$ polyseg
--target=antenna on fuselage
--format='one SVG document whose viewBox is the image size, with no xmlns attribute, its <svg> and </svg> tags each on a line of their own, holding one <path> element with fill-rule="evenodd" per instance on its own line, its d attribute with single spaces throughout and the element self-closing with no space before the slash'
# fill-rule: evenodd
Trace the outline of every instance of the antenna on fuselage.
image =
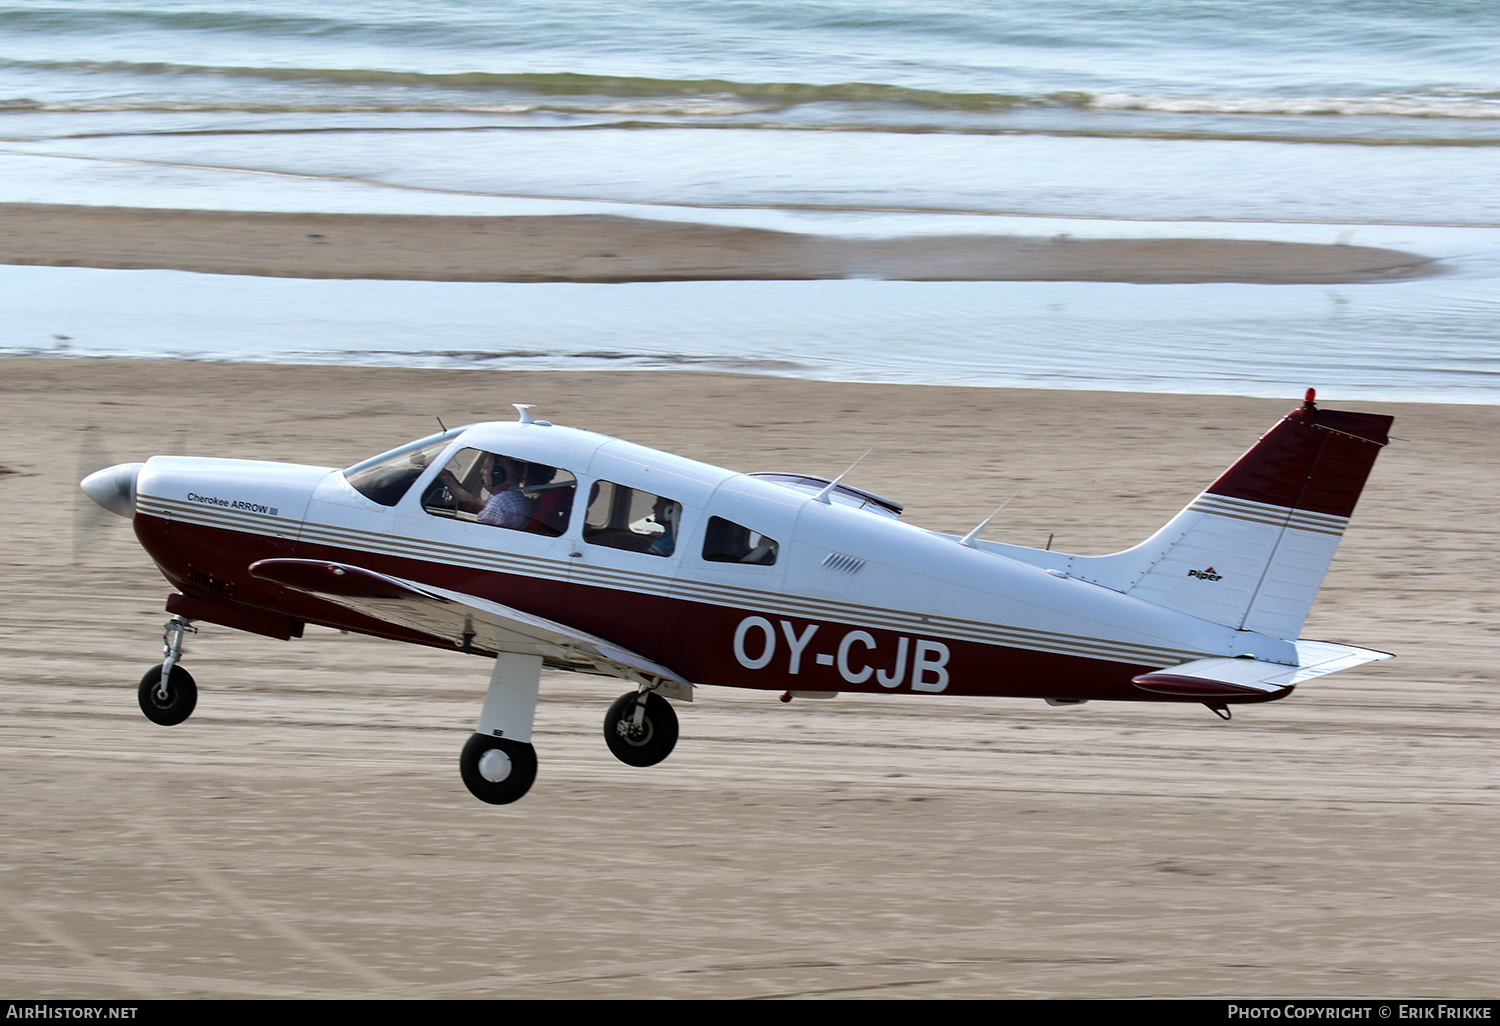
<svg viewBox="0 0 1500 1026">
<path fill-rule="evenodd" d="M 519 414 L 519 420 L 520 424 L 534 425 L 542 427 L 548 427 L 553 426 L 551 422 L 544 420 L 534 420 L 530 414 L 530 410 L 537 408 L 531 404 L 512 404 Z"/>
<path fill-rule="evenodd" d="M 440 432 L 446 433 L 447 430 L 440 416 L 435 415 L 440 427 Z"/>
<path fill-rule="evenodd" d="M 842 473 L 835 479 L 827 484 L 824 489 L 814 496 L 815 500 L 827 504 L 831 503 L 830 495 L 847 475 L 873 450 L 873 445 Z"/>
<path fill-rule="evenodd" d="M 1004 502 L 988 517 L 960 540 L 960 544 L 976 549 L 975 540 L 979 533 L 1019 494 L 1019 489 Z"/>
</svg>

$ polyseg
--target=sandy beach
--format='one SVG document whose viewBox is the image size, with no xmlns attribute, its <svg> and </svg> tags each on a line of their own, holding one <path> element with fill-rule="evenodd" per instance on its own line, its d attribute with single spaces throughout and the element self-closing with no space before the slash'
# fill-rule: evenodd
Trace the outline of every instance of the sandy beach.
<svg viewBox="0 0 1500 1026">
<path fill-rule="evenodd" d="M 1203 238 L 1155 239 L 1088 239 L 975 235 L 859 240 L 747 228 L 600 215 L 490 217 L 201 211 L 0 203 L 0 263 L 121 269 L 165 269 L 288 277 L 511 282 L 615 282 L 856 278 L 921 281 L 1073 281 L 1159 283 L 1354 283 L 1403 279 L 1440 273 L 1441 264 L 1416 254 L 1377 247 Z"/>
<path fill-rule="evenodd" d="M 343 465 L 446 424 L 510 416 L 509 402 L 533 402 L 541 415 L 731 467 L 836 474 L 874 445 L 850 481 L 906 502 L 911 523 L 964 532 L 1020 490 L 985 536 L 1082 552 L 1106 552 L 1137 541 L 1173 514 L 1297 400 L 831 384 L 720 375 L 509 373 L 14 359 L 0 365 L 0 509 L 6 542 L 0 645 L 10 677 L 1 721 L 0 986 L 15 998 L 330 997 L 1493 997 L 1497 990 L 1496 769 L 1497 452 L 1496 407 L 1339 404 L 1395 414 L 1395 443 L 1382 455 L 1305 634 L 1395 652 L 1399 658 L 1333 675 L 1223 724 L 1204 708 L 868 697 L 782 705 L 771 696 L 707 688 L 681 712 L 684 739 L 664 765 L 635 771 L 609 757 L 598 728 L 616 684 L 549 674 L 538 714 L 539 781 L 523 803 L 498 809 L 476 803 L 457 780 L 457 755 L 477 715 L 488 671 L 485 661 L 316 630 L 285 644 L 206 625 L 185 658 L 202 689 L 195 718 L 169 730 L 147 723 L 135 707 L 135 681 L 157 657 L 166 588 L 122 521 L 88 504 L 75 482 L 95 467 L 169 451 Z"/>
</svg>

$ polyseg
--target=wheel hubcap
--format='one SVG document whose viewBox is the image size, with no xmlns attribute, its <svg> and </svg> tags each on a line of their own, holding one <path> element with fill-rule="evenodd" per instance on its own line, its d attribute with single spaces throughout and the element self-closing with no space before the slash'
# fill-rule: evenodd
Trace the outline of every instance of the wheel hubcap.
<svg viewBox="0 0 1500 1026">
<path fill-rule="evenodd" d="M 506 753 L 498 749 L 489 749 L 478 761 L 477 768 L 481 776 L 486 780 L 492 783 L 501 783 L 510 776 L 512 769 L 512 761 Z"/>
</svg>

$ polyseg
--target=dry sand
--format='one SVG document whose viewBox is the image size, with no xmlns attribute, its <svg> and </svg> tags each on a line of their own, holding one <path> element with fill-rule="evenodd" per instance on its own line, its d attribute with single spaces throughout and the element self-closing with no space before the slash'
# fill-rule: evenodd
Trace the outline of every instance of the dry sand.
<svg viewBox="0 0 1500 1026">
<path fill-rule="evenodd" d="M 491 217 L 232 212 L 15 204 L 0 204 L 0 263 L 128 269 L 150 268 L 294 277 L 536 282 L 605 282 L 742 279 L 816 279 L 866 277 L 899 280 L 975 280 L 1305 283 L 1345 283 L 1400 279 L 1438 273 L 1442 266 L 1420 255 L 1372 247 L 1193 238 L 1100 240 L 976 235 L 872 240 L 854 240 L 754 229 L 594 215 Z"/>
<path fill-rule="evenodd" d="M 458 781 L 457 755 L 478 714 L 489 668 L 483 660 L 320 631 L 286 644 L 206 625 L 185 658 L 202 688 L 196 716 L 174 729 L 152 726 L 135 709 L 134 683 L 157 657 L 165 587 L 120 519 L 93 508 L 75 486 L 86 470 L 163 451 L 345 464 L 434 427 L 507 415 L 509 401 L 538 403 L 540 414 L 733 467 L 835 474 L 873 444 L 851 481 L 907 502 L 911 522 L 964 531 L 1020 489 L 986 536 L 1093 553 L 1135 542 L 1177 510 L 1296 401 L 828 384 L 712 375 L 454 372 L 124 362 L 0 360 L 0 505 L 5 543 L 0 645 L 9 679 L 0 730 L 0 989 L 9 997 L 810 997 L 1496 996 L 1500 971 L 1496 739 L 1497 419 L 1496 407 L 1335 404 L 1396 414 L 1397 442 L 1383 454 L 1306 633 L 1396 652 L 1400 658 L 1328 677 L 1223 724 L 1203 707 L 864 697 L 782 705 L 771 696 L 707 688 L 682 712 L 683 740 L 667 763 L 641 771 L 614 762 L 598 735 L 605 704 L 623 688 L 594 678 L 548 675 L 538 716 L 539 781 L 521 804 L 496 809 L 474 801 Z"/>
</svg>

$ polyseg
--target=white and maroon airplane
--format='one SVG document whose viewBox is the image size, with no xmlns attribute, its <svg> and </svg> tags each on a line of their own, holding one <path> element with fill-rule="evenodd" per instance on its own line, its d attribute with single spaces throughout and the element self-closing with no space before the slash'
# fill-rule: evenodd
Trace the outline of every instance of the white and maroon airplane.
<svg viewBox="0 0 1500 1026">
<path fill-rule="evenodd" d="M 669 698 L 689 702 L 698 683 L 786 692 L 783 696 L 830 697 L 840 691 L 1026 697 L 1066 706 L 1092 700 L 1196 702 L 1228 719 L 1230 705 L 1283 699 L 1299 682 L 1389 655 L 1297 638 L 1393 418 L 1318 409 L 1308 398 L 1151 538 L 1112 556 L 1080 556 L 987 541 L 927 531 L 900 521 L 900 504 L 836 482 L 793 474 L 740 474 L 594 433 L 535 421 L 523 405 L 517 422 L 475 424 L 419 440 L 345 469 L 238 460 L 159 456 L 98 471 L 81 482 L 91 499 L 125 517 L 176 592 L 168 598 L 164 662 L 148 671 L 138 690 L 142 710 L 159 725 L 182 723 L 196 704 L 196 685 L 179 663 L 184 635 L 198 619 L 283 640 L 299 636 L 307 623 L 491 657 L 496 663 L 477 728 L 460 757 L 463 781 L 480 800 L 501 805 L 524 796 L 537 772 L 531 735 L 542 666 L 620 677 L 634 687 L 607 710 L 604 733 L 612 753 L 631 766 L 654 765 L 672 752 L 679 730 Z"/>
</svg>

